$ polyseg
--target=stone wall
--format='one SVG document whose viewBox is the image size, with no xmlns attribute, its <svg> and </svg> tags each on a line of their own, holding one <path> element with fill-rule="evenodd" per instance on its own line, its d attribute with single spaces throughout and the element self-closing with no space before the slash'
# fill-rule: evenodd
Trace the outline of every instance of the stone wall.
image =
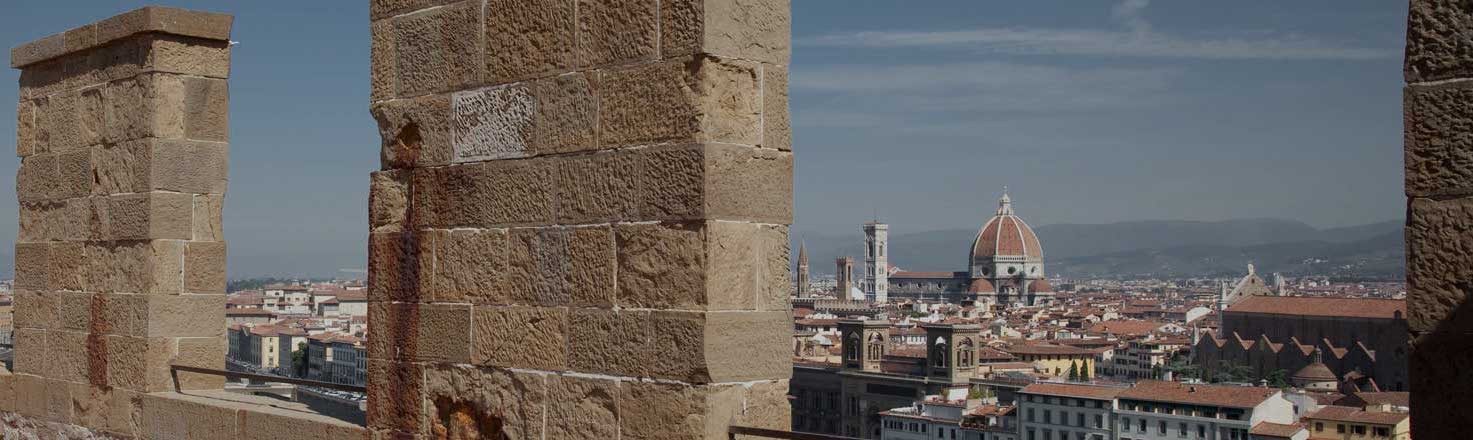
<svg viewBox="0 0 1473 440">
<path fill-rule="evenodd" d="M 138 405 L 144 394 L 171 389 L 170 363 L 219 368 L 224 360 L 225 247 L 219 218 L 226 182 L 230 16 L 148 7 L 19 46 L 11 51 L 11 67 L 21 69 L 18 154 L 22 159 L 15 186 L 20 204 L 19 235 L 15 250 L 15 372 L 0 381 L 0 394 L 14 394 L 13 412 L 36 420 L 131 436 L 139 427 Z M 183 389 L 220 389 L 223 378 L 184 374 L 179 377 Z"/>
<path fill-rule="evenodd" d="M 1412 335 L 1410 363 L 1411 381 L 1412 430 L 1418 440 L 1465 438 L 1473 428 L 1473 404 L 1466 398 L 1473 395 L 1473 279 L 1473 4 L 1465 0 L 1412 0 L 1408 19 L 1405 64 L 1404 112 L 1405 186 L 1408 203 L 1407 220 L 1408 322 Z"/>
<path fill-rule="evenodd" d="M 731 423 L 787 429 L 791 322 L 788 309 L 788 226 L 792 217 L 792 158 L 786 98 L 790 6 L 786 0 L 376 0 L 372 4 L 372 113 L 380 130 L 382 170 L 371 174 L 369 262 L 369 428 L 379 434 L 447 438 L 506 435 L 510 438 L 722 438 Z"/>
</svg>

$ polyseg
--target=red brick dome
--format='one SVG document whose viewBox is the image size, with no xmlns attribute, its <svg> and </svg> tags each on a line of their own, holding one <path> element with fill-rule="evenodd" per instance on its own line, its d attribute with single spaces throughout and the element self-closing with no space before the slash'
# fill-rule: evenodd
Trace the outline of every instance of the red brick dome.
<svg viewBox="0 0 1473 440">
<path fill-rule="evenodd" d="M 997 214 L 982 227 L 974 241 L 972 248 L 971 257 L 975 259 L 1000 257 L 1009 257 L 1030 259 L 1042 259 L 1041 244 L 1031 228 L 1020 218 L 1014 215 L 1008 195 L 1004 194 L 999 203 Z"/>
</svg>

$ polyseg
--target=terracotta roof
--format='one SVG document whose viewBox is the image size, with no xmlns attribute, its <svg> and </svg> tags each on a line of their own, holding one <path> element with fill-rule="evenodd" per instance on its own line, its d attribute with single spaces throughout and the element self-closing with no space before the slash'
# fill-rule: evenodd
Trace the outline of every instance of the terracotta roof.
<svg viewBox="0 0 1473 440">
<path fill-rule="evenodd" d="M 1369 405 L 1384 404 L 1389 404 L 1399 406 L 1409 406 L 1409 392 L 1355 392 L 1352 396 Z"/>
<path fill-rule="evenodd" d="M 1054 354 L 1065 355 L 1094 355 L 1096 352 L 1092 350 L 1068 346 L 1043 343 L 1026 343 L 1022 344 L 1015 344 L 1007 347 L 1003 347 L 1002 350 L 1015 355 L 1050 355 Z"/>
<path fill-rule="evenodd" d="M 1113 399 L 1128 388 L 1090 385 L 1057 383 L 1037 383 L 1026 386 L 1018 392 L 1023 393 L 1068 397 L 1074 397 L 1105 400 Z"/>
<path fill-rule="evenodd" d="M 1012 216 L 1006 216 L 1001 218 L 996 239 L 997 246 L 995 255 L 1005 255 L 1009 256 L 1018 255 L 1024 255 L 1024 243 L 1018 221 Z"/>
<path fill-rule="evenodd" d="M 1120 394 L 1121 398 L 1147 401 L 1181 403 L 1238 408 L 1253 408 L 1279 391 L 1272 388 L 1194 384 L 1149 380 L 1139 382 L 1132 388 Z"/>
<path fill-rule="evenodd" d="M 226 316 L 273 316 L 277 314 L 272 311 L 255 308 L 233 308 L 225 311 Z"/>
<path fill-rule="evenodd" d="M 1042 279 L 1038 279 L 1033 281 L 1029 283 L 1028 288 L 1028 292 L 1053 292 L 1054 290 L 1051 284 L 1046 280 Z"/>
<path fill-rule="evenodd" d="M 1324 364 L 1320 362 L 1311 362 L 1291 375 L 1291 379 L 1299 381 L 1312 382 L 1339 382 L 1338 378 L 1334 372 Z"/>
<path fill-rule="evenodd" d="M 1306 418 L 1315 419 L 1386 425 L 1394 425 L 1409 417 L 1409 413 L 1381 412 L 1370 412 L 1359 408 L 1336 406 L 1326 406 L 1313 413 L 1306 416 Z"/>
<path fill-rule="evenodd" d="M 333 295 L 340 301 L 367 301 L 367 292 L 363 290 L 334 290 Z"/>
<path fill-rule="evenodd" d="M 968 291 L 970 293 L 990 293 L 997 292 L 995 288 L 987 279 L 978 278 L 972 280 L 971 284 Z"/>
<path fill-rule="evenodd" d="M 1397 315 L 1406 316 L 1406 300 L 1371 299 L 1367 298 L 1298 297 L 1260 296 L 1250 296 L 1227 308 L 1227 313 L 1251 313 L 1304 316 L 1345 317 L 1394 319 Z"/>
<path fill-rule="evenodd" d="M 1250 433 L 1255 436 L 1267 436 L 1287 438 L 1291 438 L 1304 429 L 1302 426 L 1295 424 L 1281 424 L 1269 422 L 1261 422 L 1251 428 Z"/>
<path fill-rule="evenodd" d="M 1151 333 L 1166 325 L 1167 323 L 1155 321 L 1137 320 L 1113 320 L 1096 323 L 1087 329 L 1088 332 L 1104 334 L 1106 333 L 1118 335 L 1141 336 Z"/>
</svg>

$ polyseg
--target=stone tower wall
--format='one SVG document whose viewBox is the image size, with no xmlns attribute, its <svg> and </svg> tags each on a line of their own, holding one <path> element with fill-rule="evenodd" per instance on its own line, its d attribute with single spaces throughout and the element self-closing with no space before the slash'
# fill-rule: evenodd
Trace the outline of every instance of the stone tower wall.
<svg viewBox="0 0 1473 440">
<path fill-rule="evenodd" d="M 1473 429 L 1473 404 L 1467 400 L 1473 389 L 1473 305 L 1473 207 L 1473 43 L 1473 3 L 1459 0 L 1414 0 L 1410 2 L 1405 59 L 1404 118 L 1404 156 L 1407 215 L 1406 235 L 1408 296 L 1408 326 L 1411 332 L 1410 377 L 1412 428 L 1418 440 L 1466 438 Z"/>
<path fill-rule="evenodd" d="M 504 433 L 513 438 L 724 438 L 728 424 L 788 428 L 787 393 L 792 328 L 788 304 L 788 226 L 792 217 L 792 162 L 786 98 L 790 8 L 786 0 L 534 0 L 404 1 L 372 1 L 372 114 L 380 130 L 382 170 L 371 174 L 369 262 L 369 429 L 381 434 L 466 438 Z"/>
<path fill-rule="evenodd" d="M 0 393 L 15 396 L 13 411 L 28 418 L 130 435 L 138 423 L 134 411 L 143 394 L 173 389 L 170 363 L 221 369 L 224 363 L 225 245 L 221 229 L 221 209 L 227 181 L 229 44 L 231 17 L 165 8 L 144 8 L 16 47 L 11 51 L 11 67 L 21 69 L 17 154 L 22 158 L 16 183 L 19 204 L 19 235 L 15 249 L 15 374 L 0 381 Z M 180 374 L 182 389 L 219 389 L 223 378 Z"/>
</svg>

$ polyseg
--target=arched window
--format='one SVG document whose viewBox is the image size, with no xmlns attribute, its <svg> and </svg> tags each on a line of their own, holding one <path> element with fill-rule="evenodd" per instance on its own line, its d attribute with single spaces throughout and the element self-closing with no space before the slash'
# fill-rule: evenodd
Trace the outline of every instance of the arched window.
<svg viewBox="0 0 1473 440">
<path fill-rule="evenodd" d="M 933 342 L 932 353 L 933 363 L 935 367 L 946 367 L 948 364 L 948 356 L 949 354 L 948 345 L 944 337 L 939 337 Z"/>
<path fill-rule="evenodd" d="M 884 353 L 884 338 L 879 333 L 875 333 L 870 338 L 868 344 L 868 358 L 872 360 L 881 360 Z"/>
<path fill-rule="evenodd" d="M 856 334 L 851 333 L 849 338 L 846 341 L 845 345 L 846 359 L 853 361 L 858 361 L 860 352 L 860 340 Z"/>
<path fill-rule="evenodd" d="M 959 367 L 971 367 L 974 361 L 976 350 L 974 344 L 970 338 L 964 338 L 957 346 L 957 353 L 956 357 Z"/>
</svg>

